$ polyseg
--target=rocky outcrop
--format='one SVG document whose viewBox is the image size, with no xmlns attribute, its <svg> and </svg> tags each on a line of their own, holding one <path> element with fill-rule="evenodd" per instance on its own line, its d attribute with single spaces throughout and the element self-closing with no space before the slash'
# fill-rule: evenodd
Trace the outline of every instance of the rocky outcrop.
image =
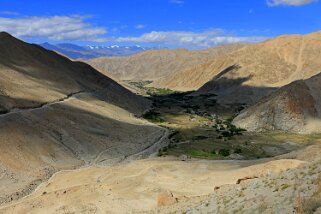
<svg viewBox="0 0 321 214">
<path fill-rule="evenodd" d="M 175 197 L 174 196 L 170 191 L 165 191 L 167 192 L 162 192 L 158 195 L 157 202 L 157 206 L 166 206 L 174 204 L 178 202 L 178 199 Z"/>
</svg>

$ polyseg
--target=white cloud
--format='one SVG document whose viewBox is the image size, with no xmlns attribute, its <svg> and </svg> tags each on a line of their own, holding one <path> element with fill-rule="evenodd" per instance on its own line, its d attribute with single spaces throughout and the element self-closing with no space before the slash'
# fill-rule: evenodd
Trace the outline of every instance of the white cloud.
<svg viewBox="0 0 321 214">
<path fill-rule="evenodd" d="M 117 27 L 113 27 L 111 30 L 112 33 L 116 33 L 120 31 L 119 30 Z"/>
<path fill-rule="evenodd" d="M 167 45 L 178 46 L 193 48 L 206 48 L 211 47 L 222 44 L 237 43 L 245 43 L 260 42 L 268 38 L 266 37 L 259 37 L 255 36 L 251 37 L 246 37 L 226 35 L 225 34 L 224 30 L 220 29 L 213 29 L 211 30 L 197 33 L 188 31 L 153 31 L 149 33 L 146 33 L 140 36 L 136 37 L 122 37 L 107 39 L 107 41 L 118 42 L 146 43 Z"/>
<path fill-rule="evenodd" d="M 96 27 L 86 22 L 86 17 L 75 15 L 73 16 L 59 16 L 39 17 L 35 16 L 31 17 L 24 17 L 8 18 L 0 17 L 0 31 L 5 31 L 19 38 L 40 38 L 50 40 L 73 41 L 111 42 L 116 42 L 120 43 L 124 42 L 131 43 L 147 43 L 155 45 L 162 45 L 170 47 L 205 48 L 215 46 L 220 44 L 237 43 L 260 42 L 266 39 L 266 37 L 251 36 L 247 37 L 230 35 L 221 29 L 213 29 L 201 32 L 183 31 L 154 31 L 137 36 L 119 37 L 106 37 L 107 29 L 100 27 Z M 138 29 L 143 29 L 145 25 L 140 24 L 135 26 Z M 116 33 L 119 28 L 112 28 L 110 32 Z"/>
<path fill-rule="evenodd" d="M 184 4 L 184 0 L 169 0 L 169 3 L 181 5 Z"/>
<path fill-rule="evenodd" d="M 146 26 L 142 24 L 139 24 L 134 27 L 137 29 L 144 29 Z"/>
<path fill-rule="evenodd" d="M 314 3 L 312 2 L 316 2 L 319 0 L 267 0 L 267 4 L 270 6 L 278 6 L 282 5 L 295 6 L 301 6 L 307 4 Z"/>
<path fill-rule="evenodd" d="M 0 11 L 0 14 L 5 15 L 19 15 L 19 13 L 12 11 Z"/>
<path fill-rule="evenodd" d="M 34 16 L 30 17 L 8 18 L 4 18 L 0 17 L 0 31 L 5 31 L 17 37 L 24 38 L 45 38 L 51 40 L 69 40 L 90 41 L 94 41 L 99 40 L 100 36 L 107 33 L 106 29 L 99 27 L 95 27 L 85 22 L 86 17 L 82 16 L 75 15 L 71 16 L 56 16 L 40 17 Z"/>
</svg>

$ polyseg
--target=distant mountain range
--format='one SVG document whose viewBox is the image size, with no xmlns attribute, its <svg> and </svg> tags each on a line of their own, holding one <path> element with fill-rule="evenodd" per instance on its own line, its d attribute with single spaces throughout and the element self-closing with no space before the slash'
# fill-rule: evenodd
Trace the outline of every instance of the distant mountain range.
<svg viewBox="0 0 321 214">
<path fill-rule="evenodd" d="M 244 47 L 242 44 L 231 44 L 204 50 L 200 50 L 174 49 L 151 50 L 127 57 L 102 57 L 84 61 L 91 65 L 108 76 L 113 76 L 120 80 L 150 80 L 159 82 L 162 79 L 166 79 L 174 74 L 186 69 L 197 66 L 210 60 L 220 57 Z M 213 76 L 206 78 L 205 81 L 209 81 Z M 191 79 L 198 78 L 196 73 L 195 76 L 190 78 Z M 158 84 L 159 88 L 163 88 L 162 84 Z"/>
<path fill-rule="evenodd" d="M 73 44 L 67 43 L 57 44 L 44 43 L 39 45 L 49 50 L 55 51 L 65 55 L 73 59 L 89 59 L 106 56 L 127 56 L 131 55 L 148 50 L 154 50 L 161 49 L 158 47 L 142 47 L 138 45 L 130 46 L 120 46 L 116 45 L 106 46 L 81 46 Z"/>
</svg>

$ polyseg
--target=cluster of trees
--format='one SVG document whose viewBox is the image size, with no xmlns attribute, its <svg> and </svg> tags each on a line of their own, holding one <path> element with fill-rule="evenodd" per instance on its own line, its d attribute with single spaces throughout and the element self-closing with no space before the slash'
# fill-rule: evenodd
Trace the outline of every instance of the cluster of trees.
<svg viewBox="0 0 321 214">
<path fill-rule="evenodd" d="M 225 139 L 230 140 L 233 136 L 238 135 L 242 135 L 242 132 L 246 131 L 245 129 L 239 128 L 232 124 L 233 118 L 229 118 L 223 121 L 223 120 L 217 118 L 215 121 L 215 125 L 213 126 L 217 132 L 221 133 L 220 134 L 218 138 L 221 139 Z"/>
<path fill-rule="evenodd" d="M 145 119 L 155 123 L 163 123 L 164 121 L 165 120 L 161 118 L 160 115 L 161 115 L 160 113 L 153 110 L 146 112 L 142 117 Z"/>
</svg>

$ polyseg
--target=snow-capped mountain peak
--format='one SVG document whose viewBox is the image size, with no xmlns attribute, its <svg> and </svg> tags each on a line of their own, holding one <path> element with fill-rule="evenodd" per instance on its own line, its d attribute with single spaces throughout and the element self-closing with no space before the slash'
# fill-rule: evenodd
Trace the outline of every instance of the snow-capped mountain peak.
<svg viewBox="0 0 321 214">
<path fill-rule="evenodd" d="M 47 43 L 44 43 L 40 45 L 47 49 L 56 51 L 61 53 L 71 58 L 76 59 L 82 58 L 84 59 L 88 59 L 100 57 L 105 56 L 127 56 L 135 54 L 146 50 L 159 49 L 161 48 L 153 47 L 143 47 L 139 45 L 127 46 L 114 45 L 106 46 L 91 45 L 81 46 L 66 43 L 62 44 L 57 44 L 55 45 Z"/>
</svg>

